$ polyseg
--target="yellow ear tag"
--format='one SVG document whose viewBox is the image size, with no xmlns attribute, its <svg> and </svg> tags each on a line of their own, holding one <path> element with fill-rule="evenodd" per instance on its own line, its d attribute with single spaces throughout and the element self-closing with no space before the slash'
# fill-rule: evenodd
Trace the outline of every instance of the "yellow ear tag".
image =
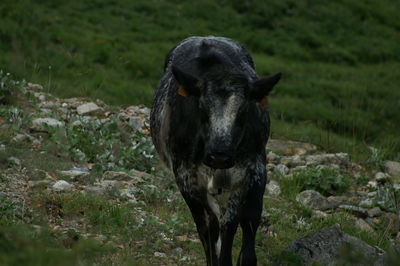
<svg viewBox="0 0 400 266">
<path fill-rule="evenodd" d="M 182 96 L 185 97 L 189 96 L 188 95 L 187 91 L 185 89 L 181 84 L 178 88 L 177 93 Z"/>
<path fill-rule="evenodd" d="M 268 97 L 266 96 L 259 101 L 260 107 L 264 108 L 267 107 L 268 103 Z"/>
</svg>

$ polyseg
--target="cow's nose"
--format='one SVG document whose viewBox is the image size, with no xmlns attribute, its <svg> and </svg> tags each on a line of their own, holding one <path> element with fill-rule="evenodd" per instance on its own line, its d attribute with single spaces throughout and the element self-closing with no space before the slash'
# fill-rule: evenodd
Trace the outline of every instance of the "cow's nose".
<svg viewBox="0 0 400 266">
<path fill-rule="evenodd" d="M 233 167 L 234 163 L 233 157 L 229 154 L 224 152 L 213 152 L 208 154 L 207 154 L 205 159 L 204 162 L 204 163 L 210 167 L 217 169 L 224 169 Z"/>
</svg>

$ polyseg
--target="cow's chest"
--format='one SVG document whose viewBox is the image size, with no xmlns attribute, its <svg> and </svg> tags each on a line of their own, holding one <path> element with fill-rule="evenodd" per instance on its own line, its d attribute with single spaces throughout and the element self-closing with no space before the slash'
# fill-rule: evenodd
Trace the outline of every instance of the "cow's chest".
<svg viewBox="0 0 400 266">
<path fill-rule="evenodd" d="M 230 214 L 233 210 L 231 209 L 237 207 L 241 189 L 242 189 L 242 185 L 245 175 L 245 168 L 235 167 L 228 169 L 214 169 L 204 166 L 198 167 L 197 176 L 197 187 L 206 193 L 207 204 L 219 220 L 224 219 L 230 219 Z"/>
</svg>

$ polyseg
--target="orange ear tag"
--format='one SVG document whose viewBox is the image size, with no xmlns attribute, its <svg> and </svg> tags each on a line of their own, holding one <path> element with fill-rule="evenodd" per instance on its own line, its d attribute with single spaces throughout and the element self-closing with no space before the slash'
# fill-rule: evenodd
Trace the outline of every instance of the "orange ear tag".
<svg viewBox="0 0 400 266">
<path fill-rule="evenodd" d="M 181 84 L 178 88 L 177 93 L 182 96 L 185 97 L 189 96 L 188 95 L 187 91 L 185 89 Z"/>
<path fill-rule="evenodd" d="M 263 108 L 267 107 L 268 103 L 268 97 L 266 96 L 260 100 L 259 103 L 261 108 Z"/>
</svg>

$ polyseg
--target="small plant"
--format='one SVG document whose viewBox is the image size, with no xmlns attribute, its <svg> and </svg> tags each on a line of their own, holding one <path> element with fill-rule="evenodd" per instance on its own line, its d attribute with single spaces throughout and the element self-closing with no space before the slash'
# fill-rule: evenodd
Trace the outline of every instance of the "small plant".
<svg viewBox="0 0 400 266">
<path fill-rule="evenodd" d="M 326 196 L 342 194 L 349 189 L 350 183 L 348 178 L 340 173 L 340 170 L 332 167 L 311 167 L 305 170 L 301 170 L 294 172 L 292 176 L 287 178 L 283 178 L 280 180 L 283 194 L 286 196 L 291 197 L 291 196 L 295 197 L 296 194 L 304 190 L 310 189 L 315 190 Z"/>
<path fill-rule="evenodd" d="M 0 70 L 0 104 L 10 104 L 12 101 L 12 96 L 14 92 L 24 86 L 26 82 L 24 80 L 20 82 L 21 81 L 17 81 L 13 80 L 11 74 L 7 72 L 7 73 L 2 70 Z"/>
<path fill-rule="evenodd" d="M 377 148 L 370 146 L 368 147 L 371 153 L 370 157 L 367 159 L 366 164 L 367 167 L 375 169 L 379 169 L 382 168 L 384 159 L 384 155 L 383 151 Z"/>
<path fill-rule="evenodd" d="M 382 186 L 379 186 L 377 191 L 376 204 L 383 209 L 390 212 L 397 213 L 399 212 L 400 208 L 400 190 L 396 190 L 391 183 L 387 183 Z"/>
<path fill-rule="evenodd" d="M 108 170 L 136 169 L 142 171 L 151 172 L 152 168 L 155 164 L 155 151 L 150 139 L 146 136 L 138 132 L 131 134 L 125 132 L 115 116 L 109 122 L 103 123 L 99 120 L 89 121 L 82 121 L 82 126 L 73 126 L 62 129 L 49 129 L 52 141 L 59 147 L 62 147 L 74 161 L 82 163 L 94 163 L 94 170 L 101 173 Z"/>
</svg>

